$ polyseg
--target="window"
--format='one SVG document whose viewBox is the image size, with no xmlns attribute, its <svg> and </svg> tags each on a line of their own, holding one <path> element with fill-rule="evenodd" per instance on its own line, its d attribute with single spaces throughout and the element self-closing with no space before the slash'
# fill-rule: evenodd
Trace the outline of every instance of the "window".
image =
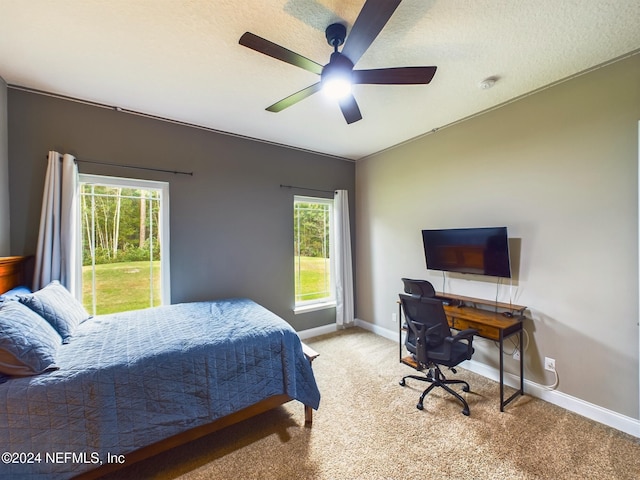
<svg viewBox="0 0 640 480">
<path fill-rule="evenodd" d="M 331 240 L 331 228 L 333 216 L 333 200 L 321 198 L 294 196 L 294 255 L 295 277 L 295 305 L 296 311 L 305 311 L 326 306 L 335 305 L 334 283 L 331 264 L 333 244 Z"/>
<path fill-rule="evenodd" d="M 80 230 L 78 237 L 82 254 L 82 300 L 86 309 L 96 315 L 144 308 L 170 303 L 169 262 L 169 200 L 168 183 L 83 174 L 79 176 L 80 184 Z"/>
</svg>

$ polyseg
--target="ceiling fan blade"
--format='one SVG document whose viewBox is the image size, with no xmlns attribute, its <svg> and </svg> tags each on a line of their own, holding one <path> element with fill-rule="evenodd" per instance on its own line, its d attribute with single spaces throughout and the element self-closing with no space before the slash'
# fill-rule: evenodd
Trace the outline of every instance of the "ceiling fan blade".
<svg viewBox="0 0 640 480">
<path fill-rule="evenodd" d="M 352 73 L 352 82 L 355 84 L 391 84 L 399 85 L 422 84 L 429 84 L 436 73 L 437 67 L 433 66 L 426 66 L 424 67 L 406 67 L 364 70 L 354 70 Z"/>
<path fill-rule="evenodd" d="M 348 125 L 362 119 L 362 116 L 356 101 L 353 95 L 350 95 L 345 98 L 340 100 L 339 103 L 342 112 Z"/>
<path fill-rule="evenodd" d="M 349 58 L 353 64 L 356 64 L 386 24 L 402 0 L 367 0 L 359 14 L 346 40 L 341 53 Z"/>
<path fill-rule="evenodd" d="M 266 110 L 272 112 L 276 113 L 281 111 L 306 98 L 317 92 L 321 89 L 321 83 L 317 81 L 317 83 L 303 89 L 285 98 L 266 108 Z"/>
<path fill-rule="evenodd" d="M 239 44 L 247 47 L 256 51 L 303 69 L 319 75 L 322 73 L 323 66 L 305 57 L 263 38 L 249 32 L 246 32 L 240 37 Z"/>
</svg>

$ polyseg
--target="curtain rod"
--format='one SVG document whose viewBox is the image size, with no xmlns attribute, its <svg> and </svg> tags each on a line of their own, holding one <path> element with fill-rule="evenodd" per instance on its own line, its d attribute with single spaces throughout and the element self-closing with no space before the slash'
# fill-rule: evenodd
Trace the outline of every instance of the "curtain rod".
<svg viewBox="0 0 640 480">
<path fill-rule="evenodd" d="M 280 188 L 298 189 L 303 190 L 313 191 L 327 193 L 335 193 L 335 190 L 325 190 L 312 188 L 302 187 L 303 186 L 286 185 L 280 184 Z"/>
<path fill-rule="evenodd" d="M 85 163 L 124 168 L 135 169 L 168 173 L 179 175 L 186 175 L 193 176 L 193 172 L 178 171 L 172 170 L 138 166 L 111 163 L 86 160 L 75 159 L 74 161 L 77 163 Z"/>
</svg>

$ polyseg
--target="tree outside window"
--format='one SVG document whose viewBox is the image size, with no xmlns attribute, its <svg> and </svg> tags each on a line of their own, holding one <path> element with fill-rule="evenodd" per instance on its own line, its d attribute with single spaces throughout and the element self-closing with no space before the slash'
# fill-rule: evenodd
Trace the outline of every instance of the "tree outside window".
<svg viewBox="0 0 640 480">
<path fill-rule="evenodd" d="M 331 274 L 331 229 L 333 200 L 320 198 L 295 196 L 294 201 L 294 236 L 295 300 L 296 306 L 305 305 L 333 300 L 333 280 Z"/>
<path fill-rule="evenodd" d="M 167 251 L 168 245 L 164 245 L 168 238 L 168 222 L 163 219 L 166 214 L 168 198 L 168 185 L 163 182 L 148 182 L 137 180 L 81 175 L 80 187 L 82 274 L 83 305 L 94 314 L 104 314 L 150 307 L 168 303 L 168 271 L 168 259 L 163 258 L 162 252 Z"/>
</svg>

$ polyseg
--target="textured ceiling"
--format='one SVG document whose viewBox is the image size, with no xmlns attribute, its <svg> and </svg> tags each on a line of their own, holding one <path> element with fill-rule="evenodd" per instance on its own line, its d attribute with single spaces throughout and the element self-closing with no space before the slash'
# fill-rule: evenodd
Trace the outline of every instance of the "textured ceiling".
<svg viewBox="0 0 640 480">
<path fill-rule="evenodd" d="M 640 0 L 404 0 L 355 68 L 435 65 L 439 68 L 431 84 L 415 86 L 358 85 L 353 90 L 364 119 L 347 126 L 336 102 L 319 93 L 279 113 L 266 112 L 265 107 L 317 81 L 319 76 L 238 45 L 238 39 L 247 30 L 324 65 L 333 49 L 325 41 L 324 30 L 329 23 L 342 22 L 351 28 L 365 0 L 0 0 L 0 74 L 10 85 L 26 87 L 162 117 L 231 133 L 355 160 L 432 131 L 640 49 Z M 494 88 L 482 90 L 478 83 L 489 76 L 499 78 Z"/>
</svg>

